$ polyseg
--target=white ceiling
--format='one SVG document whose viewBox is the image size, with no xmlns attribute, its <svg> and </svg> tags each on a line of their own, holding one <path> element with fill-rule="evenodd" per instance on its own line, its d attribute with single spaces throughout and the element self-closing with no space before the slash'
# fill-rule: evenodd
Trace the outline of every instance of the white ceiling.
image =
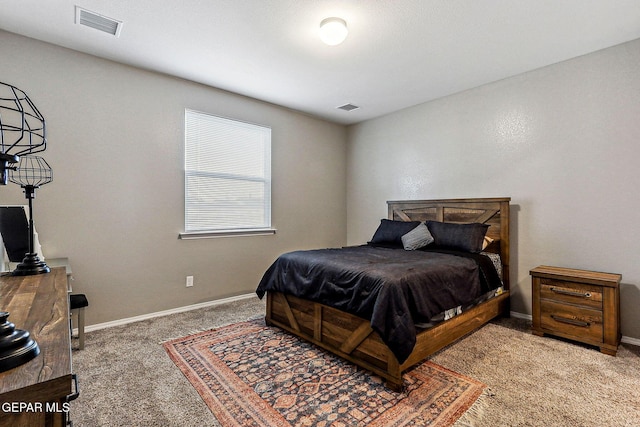
<svg viewBox="0 0 640 427">
<path fill-rule="evenodd" d="M 127 64 L 180 77 L 295 109 L 339 123 L 351 124 L 631 40 L 640 38 L 640 0 L 217 0 L 2 0 L 0 4 L 0 28 L 12 32 Z M 75 5 L 124 22 L 119 38 L 75 24 Z M 319 22 L 328 16 L 339 16 L 347 21 L 350 33 L 345 42 L 337 46 L 326 46 L 317 37 Z M 347 103 L 358 105 L 359 109 L 349 112 L 335 108 Z"/>
</svg>

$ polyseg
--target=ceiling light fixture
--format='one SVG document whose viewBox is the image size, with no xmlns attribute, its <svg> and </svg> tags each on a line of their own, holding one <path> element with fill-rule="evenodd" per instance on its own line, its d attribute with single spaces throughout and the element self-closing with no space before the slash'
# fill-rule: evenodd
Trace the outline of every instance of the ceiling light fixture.
<svg viewBox="0 0 640 427">
<path fill-rule="evenodd" d="M 322 20 L 320 24 L 320 37 L 322 41 L 328 45 L 333 46 L 340 44 L 346 39 L 348 32 L 346 21 L 340 18 L 334 17 L 330 17 Z"/>
</svg>

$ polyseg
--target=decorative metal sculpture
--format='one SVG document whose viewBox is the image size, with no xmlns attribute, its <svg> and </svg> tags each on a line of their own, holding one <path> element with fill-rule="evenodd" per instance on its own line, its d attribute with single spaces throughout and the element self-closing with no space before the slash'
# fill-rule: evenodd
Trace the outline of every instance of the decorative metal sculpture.
<svg viewBox="0 0 640 427">
<path fill-rule="evenodd" d="M 53 177 L 53 173 L 51 168 L 44 158 L 39 156 L 25 155 L 20 157 L 18 167 L 10 170 L 8 180 L 21 186 L 23 189 L 29 205 L 29 241 L 28 252 L 23 260 L 12 273 L 14 275 L 31 275 L 44 273 L 48 273 L 50 269 L 45 262 L 39 259 L 34 247 L 33 199 L 35 198 L 35 189 L 52 181 Z"/>
<path fill-rule="evenodd" d="M 52 181 L 52 170 L 45 160 L 36 156 L 28 157 L 29 154 L 37 153 L 46 150 L 46 130 L 44 118 L 26 94 L 21 90 L 11 85 L 0 82 L 0 185 L 6 185 L 8 177 L 7 170 L 12 172 L 11 181 L 22 186 L 29 203 L 29 226 L 30 232 L 28 252 L 23 261 L 13 273 L 15 275 L 27 275 L 45 273 L 50 271 L 49 267 L 34 254 L 34 233 L 32 200 L 35 195 L 35 188 Z M 7 319 L 10 313 L 0 310 L 0 373 L 21 365 L 36 357 L 40 352 L 39 346 L 30 336 L 29 332 L 17 329 Z M 19 162 L 21 170 L 13 165 Z"/>
<path fill-rule="evenodd" d="M 7 175 L 6 171 L 14 168 L 13 164 L 18 162 L 21 155 L 37 153 L 46 150 L 46 128 L 44 118 L 27 95 L 21 90 L 12 85 L 0 82 L 0 185 L 7 185 Z"/>
</svg>

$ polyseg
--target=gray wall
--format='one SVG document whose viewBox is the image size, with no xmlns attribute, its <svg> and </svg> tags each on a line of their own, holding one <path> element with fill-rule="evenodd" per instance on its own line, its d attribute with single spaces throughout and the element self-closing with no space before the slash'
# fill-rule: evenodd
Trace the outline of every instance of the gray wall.
<svg viewBox="0 0 640 427">
<path fill-rule="evenodd" d="M 640 40 L 424 104 L 347 128 L 319 120 L 279 107 L 190 82 L 136 69 L 0 31 L 0 79 L 27 91 L 47 119 L 49 147 L 44 155 L 54 168 L 54 181 L 37 191 L 35 204 L 36 222 L 46 257 L 69 256 L 75 274 L 74 290 L 90 296 L 89 325 L 250 292 L 274 257 L 287 250 L 357 244 L 369 240 L 390 199 L 512 196 L 513 310 L 531 313 L 529 270 L 536 265 L 547 264 L 622 273 L 622 334 L 640 340 L 640 265 L 636 259 L 640 249 L 640 231 L 635 220 L 640 207 L 636 186 L 640 179 L 637 163 L 640 153 Z M 176 237 L 183 227 L 183 108 L 191 108 L 273 127 L 273 225 L 279 230 L 275 236 L 245 237 L 182 241 Z M 0 205 L 26 202 L 18 186 L 0 187 Z M 186 275 L 195 275 L 195 287 L 186 289 L 184 285 Z"/>
<path fill-rule="evenodd" d="M 0 81 L 16 85 L 30 96 L 47 120 L 49 148 L 43 154 L 54 170 L 54 181 L 38 190 L 34 207 L 36 224 L 45 257 L 69 257 L 74 273 L 74 292 L 87 293 L 91 306 L 87 313 L 87 324 L 101 323 L 254 291 L 263 272 L 280 253 L 293 249 L 340 246 L 346 243 L 346 127 L 318 120 L 283 108 L 175 78 L 140 70 L 5 32 L 0 32 Z M 275 236 L 242 237 L 195 240 L 177 240 L 184 224 L 183 121 L 185 107 L 272 127 L 272 223 L 279 230 Z M 26 201 L 18 185 L 0 186 L 0 204 L 22 204 Z M 186 275 L 195 275 L 195 287 L 185 288 Z"/>
<path fill-rule="evenodd" d="M 350 127 L 347 170 L 348 218 L 348 243 L 362 243 L 371 237 L 380 218 L 386 216 L 386 200 L 402 199 L 511 196 L 513 205 L 512 310 L 531 314 L 530 268 L 543 264 L 621 273 L 623 277 L 621 289 L 622 334 L 640 340 L 640 241 L 638 184 L 640 179 L 640 40 L 631 42 L 444 98 Z"/>
</svg>

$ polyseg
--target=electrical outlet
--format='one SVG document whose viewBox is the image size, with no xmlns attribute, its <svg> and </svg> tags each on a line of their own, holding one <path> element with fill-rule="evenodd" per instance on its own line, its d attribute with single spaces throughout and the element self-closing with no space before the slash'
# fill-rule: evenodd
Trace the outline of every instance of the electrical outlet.
<svg viewBox="0 0 640 427">
<path fill-rule="evenodd" d="M 186 279 L 186 287 L 192 287 L 194 284 L 194 277 L 192 276 L 187 276 Z"/>
</svg>

